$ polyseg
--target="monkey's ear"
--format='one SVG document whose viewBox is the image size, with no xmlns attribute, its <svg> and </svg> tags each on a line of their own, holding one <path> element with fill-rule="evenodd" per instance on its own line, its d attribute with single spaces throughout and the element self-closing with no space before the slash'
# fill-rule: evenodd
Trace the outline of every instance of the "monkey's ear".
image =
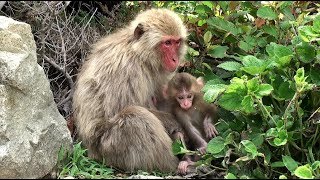
<svg viewBox="0 0 320 180">
<path fill-rule="evenodd" d="M 134 38 L 137 40 L 142 36 L 144 32 L 143 27 L 143 26 L 140 22 L 135 29 L 134 32 Z"/>
<path fill-rule="evenodd" d="M 196 79 L 198 86 L 199 84 L 200 88 L 201 90 L 203 88 L 205 83 L 204 84 L 204 80 L 203 77 L 199 77 Z"/>
</svg>

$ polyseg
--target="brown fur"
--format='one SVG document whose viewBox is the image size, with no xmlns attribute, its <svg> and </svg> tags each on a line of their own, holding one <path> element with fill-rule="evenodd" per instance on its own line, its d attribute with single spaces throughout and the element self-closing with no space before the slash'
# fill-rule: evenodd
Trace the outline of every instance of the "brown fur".
<svg viewBox="0 0 320 180">
<path fill-rule="evenodd" d="M 186 39 L 186 30 L 180 18 L 174 12 L 164 9 L 151 9 L 139 14 L 131 24 L 124 28 L 103 38 L 94 45 L 92 51 L 77 77 L 77 81 L 73 101 L 73 105 L 77 129 L 80 138 L 88 149 L 89 156 L 99 160 L 105 159 L 108 165 L 123 169 L 127 171 L 134 171 L 139 169 L 147 171 L 157 170 L 166 171 L 175 171 L 179 160 L 172 154 L 171 147 L 172 142 L 158 118 L 144 107 L 148 106 L 149 99 L 155 95 L 155 91 L 160 88 L 160 85 L 165 84 L 173 74 L 164 70 L 161 61 L 162 56 L 157 49 L 162 37 L 166 35 L 173 35 L 182 37 L 184 41 L 179 53 L 181 61 L 186 53 L 185 41 Z M 142 36 L 137 38 L 136 34 L 141 34 L 135 30 L 138 25 L 142 27 L 144 32 Z"/>
</svg>

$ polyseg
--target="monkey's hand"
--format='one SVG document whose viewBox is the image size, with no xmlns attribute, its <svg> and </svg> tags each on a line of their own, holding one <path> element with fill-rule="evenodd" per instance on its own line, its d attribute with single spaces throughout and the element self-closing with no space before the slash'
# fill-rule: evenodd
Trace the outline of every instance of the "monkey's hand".
<svg viewBox="0 0 320 180">
<path fill-rule="evenodd" d="M 208 123 L 204 128 L 205 134 L 206 134 L 206 138 L 211 139 L 214 137 L 216 137 L 218 134 L 218 132 L 215 127 L 212 123 Z"/>
<path fill-rule="evenodd" d="M 179 162 L 177 173 L 182 175 L 186 175 L 188 172 L 188 166 L 190 166 L 196 164 L 192 161 L 188 159 L 189 160 L 184 160 Z"/>
<path fill-rule="evenodd" d="M 200 153 L 202 155 L 206 154 L 207 145 L 206 141 L 205 143 L 201 143 L 203 144 L 198 148 L 197 149 Z"/>
<path fill-rule="evenodd" d="M 204 131 L 205 131 L 206 138 L 210 139 L 209 140 L 218 135 L 218 132 L 215 127 L 210 116 L 206 115 L 206 116 L 203 123 L 204 127 Z"/>
</svg>

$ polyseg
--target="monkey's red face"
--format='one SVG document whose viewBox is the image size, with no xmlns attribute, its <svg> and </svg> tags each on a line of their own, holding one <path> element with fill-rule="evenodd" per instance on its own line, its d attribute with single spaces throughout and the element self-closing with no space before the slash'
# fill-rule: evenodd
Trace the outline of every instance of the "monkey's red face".
<svg viewBox="0 0 320 180">
<path fill-rule="evenodd" d="M 176 95 L 176 99 L 178 102 L 181 108 L 185 110 L 188 110 L 192 105 L 193 100 L 194 96 L 191 92 L 183 90 L 183 91 L 179 93 Z"/>
<path fill-rule="evenodd" d="M 163 55 L 163 62 L 164 68 L 168 71 L 172 72 L 175 71 L 179 64 L 179 52 L 181 45 L 181 39 L 180 37 L 170 36 L 165 36 L 161 42 L 160 48 L 161 52 Z"/>
</svg>

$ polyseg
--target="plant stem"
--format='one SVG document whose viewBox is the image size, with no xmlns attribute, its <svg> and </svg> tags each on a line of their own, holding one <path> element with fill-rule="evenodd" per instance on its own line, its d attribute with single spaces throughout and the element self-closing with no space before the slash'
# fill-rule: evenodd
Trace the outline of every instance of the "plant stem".
<svg viewBox="0 0 320 180">
<path fill-rule="evenodd" d="M 266 113 L 268 117 L 272 120 L 275 125 L 276 125 L 276 122 L 275 121 L 266 108 L 263 104 L 261 99 L 256 98 L 258 103 L 259 103 L 259 104 L 263 111 L 262 111 L 264 115 Z"/>
<path fill-rule="evenodd" d="M 283 118 L 285 127 L 286 129 L 287 119 L 288 115 L 287 115 L 292 103 L 297 99 L 299 98 L 299 94 L 297 91 L 294 95 L 294 96 L 289 103 L 283 115 Z"/>
</svg>

